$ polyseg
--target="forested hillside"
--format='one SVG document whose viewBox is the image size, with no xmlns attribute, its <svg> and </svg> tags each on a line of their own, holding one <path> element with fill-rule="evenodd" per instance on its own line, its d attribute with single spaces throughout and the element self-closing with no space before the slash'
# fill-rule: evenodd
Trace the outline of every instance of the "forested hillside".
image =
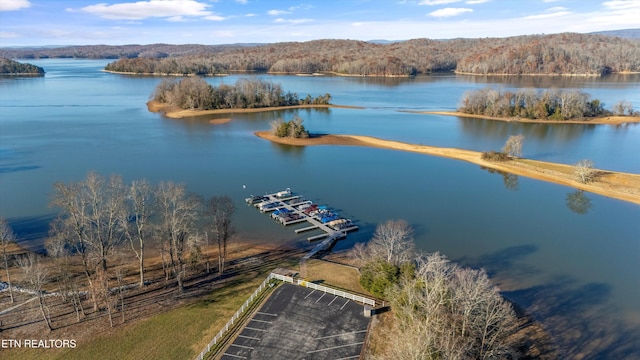
<svg viewBox="0 0 640 360">
<path fill-rule="evenodd" d="M 343 75 L 378 76 L 409 76 L 437 71 L 453 71 L 477 74 L 579 74 L 602 75 L 612 72 L 640 72 L 640 41 L 597 35 L 571 34 L 483 39 L 458 39 L 442 41 L 423 39 L 418 39 L 388 44 L 378 44 L 348 40 L 321 40 L 299 43 L 285 43 L 230 49 L 218 52 L 173 58 L 155 59 L 122 59 L 108 65 L 107 70 L 124 72 L 166 74 L 215 74 L 236 71 L 262 71 L 292 73 L 330 72 Z"/>
<path fill-rule="evenodd" d="M 5 58 L 0 58 L 0 75 L 42 75 L 46 72 L 42 68 L 31 64 L 22 63 Z"/>
<path fill-rule="evenodd" d="M 249 71 L 293 73 L 329 72 L 344 75 L 373 76 L 409 76 L 439 71 L 453 71 L 477 74 L 576 74 L 603 75 L 612 72 L 640 72 L 640 40 L 592 34 L 563 33 L 551 35 L 538 35 L 497 38 L 439 40 L 419 39 L 390 43 L 377 43 L 349 40 L 319 40 L 297 43 L 280 43 L 264 45 L 239 45 L 217 46 L 191 45 L 166 45 L 162 44 L 142 46 L 133 45 L 118 47 L 95 46 L 38 50 L 0 50 L 0 55 L 23 58 L 28 57 L 59 56 L 121 58 L 105 67 L 110 71 L 164 75 L 169 74 L 183 75 L 188 74 L 210 75 L 238 71 Z"/>
</svg>

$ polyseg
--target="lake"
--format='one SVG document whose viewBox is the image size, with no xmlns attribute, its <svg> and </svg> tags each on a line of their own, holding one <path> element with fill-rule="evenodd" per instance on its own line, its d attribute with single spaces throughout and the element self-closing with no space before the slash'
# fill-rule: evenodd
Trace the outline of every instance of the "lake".
<svg viewBox="0 0 640 360">
<path fill-rule="evenodd" d="M 593 160 L 598 168 L 640 173 L 640 126 L 522 124 L 434 115 L 412 114 L 398 110 L 454 110 L 464 91 L 490 86 L 508 89 L 533 87 L 583 90 L 610 106 L 622 99 L 640 107 L 640 75 L 619 75 L 604 77 L 478 77 L 449 74 L 402 79 L 252 75 L 281 83 L 285 91 L 297 92 L 300 97 L 330 93 L 334 104 L 362 106 L 366 109 L 295 110 L 233 115 L 230 123 L 211 125 L 208 118 L 168 119 L 148 111 L 145 104 L 161 78 L 117 75 L 101 72 L 107 60 L 48 59 L 28 61 L 47 70 L 44 78 L 0 78 L 0 216 L 7 218 L 24 245 L 39 249 L 53 213 L 47 205 L 54 181 L 81 181 L 91 169 L 106 175 L 119 174 L 127 181 L 142 178 L 155 182 L 170 180 L 186 184 L 190 190 L 204 196 L 229 194 L 239 206 L 234 222 L 239 234 L 249 239 L 306 244 L 305 239 L 244 204 L 244 197 L 288 188 L 339 211 L 359 224 L 361 229 L 336 245 L 336 251 L 350 248 L 355 242 L 369 239 L 378 223 L 391 219 L 404 219 L 414 227 L 417 246 L 424 251 L 438 251 L 465 265 L 485 268 L 507 297 L 537 318 L 550 333 L 567 358 L 577 358 L 585 352 L 588 358 L 640 358 L 640 206 L 583 192 L 592 206 L 584 214 L 567 205 L 567 195 L 576 193 L 576 189 L 526 178 L 507 178 L 461 161 L 381 149 L 341 146 L 295 147 L 273 144 L 253 136 L 253 132 L 268 129 L 270 120 L 300 116 L 310 132 L 365 135 L 420 144 L 484 151 L 501 148 L 509 135 L 524 134 L 523 157 L 570 164 L 584 158 Z M 207 78 L 211 84 L 232 83 L 247 75 Z"/>
</svg>

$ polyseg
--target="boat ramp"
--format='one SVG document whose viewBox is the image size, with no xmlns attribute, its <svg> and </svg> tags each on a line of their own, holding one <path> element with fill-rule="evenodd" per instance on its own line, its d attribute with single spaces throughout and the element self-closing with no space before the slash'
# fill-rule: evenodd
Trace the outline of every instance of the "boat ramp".
<svg viewBox="0 0 640 360">
<path fill-rule="evenodd" d="M 318 252 L 329 248 L 335 241 L 346 237 L 347 233 L 358 230 L 358 226 L 353 224 L 351 220 L 343 218 L 333 211 L 324 206 L 313 203 L 312 201 L 306 200 L 300 195 L 293 194 L 289 188 L 275 193 L 249 197 L 245 199 L 247 204 L 255 206 L 260 212 L 268 214 L 276 221 L 285 226 L 307 222 L 310 226 L 294 229 L 295 233 L 301 233 L 313 230 L 322 230 L 321 234 L 308 237 L 307 240 L 312 241 L 323 239 L 325 240 L 305 256 L 305 258 L 310 258 Z"/>
</svg>

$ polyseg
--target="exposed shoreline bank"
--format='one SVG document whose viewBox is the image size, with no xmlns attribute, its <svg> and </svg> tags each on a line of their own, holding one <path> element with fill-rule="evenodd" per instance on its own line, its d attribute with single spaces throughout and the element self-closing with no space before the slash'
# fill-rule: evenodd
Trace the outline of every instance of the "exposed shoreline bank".
<svg viewBox="0 0 640 360">
<path fill-rule="evenodd" d="M 310 104 L 306 105 L 284 106 L 274 107 L 255 108 L 229 109 L 201 110 L 191 110 L 178 108 L 152 100 L 147 103 L 147 107 L 150 112 L 158 112 L 162 113 L 167 117 L 176 119 L 199 116 L 219 114 L 251 113 L 286 110 L 290 109 L 313 108 L 340 108 L 363 109 L 363 107 L 340 105 L 325 104 L 317 105 Z"/>
<path fill-rule="evenodd" d="M 574 179 L 574 169 L 572 165 L 561 164 L 527 159 L 518 159 L 502 162 L 489 161 L 481 159 L 481 152 L 452 148 L 442 148 L 381 139 L 367 136 L 349 135 L 319 135 L 304 139 L 280 138 L 273 136 L 267 131 L 254 133 L 259 137 L 277 143 L 296 146 L 331 145 L 362 146 L 412 152 L 461 160 L 482 166 L 487 168 L 567 186 L 608 197 L 633 203 L 640 205 L 640 175 L 636 174 L 603 170 L 598 170 L 600 174 L 597 180 L 590 183 L 581 183 Z"/>
<path fill-rule="evenodd" d="M 581 124 L 586 125 L 590 124 L 613 125 L 619 125 L 629 123 L 636 123 L 640 122 L 640 116 L 613 116 L 601 117 L 587 118 L 575 120 L 557 120 L 535 119 L 531 119 L 511 117 L 497 117 L 482 115 L 471 114 L 455 111 L 402 111 L 411 113 L 422 114 L 439 115 L 454 116 L 472 118 L 510 122 L 532 123 L 551 124 Z"/>
</svg>

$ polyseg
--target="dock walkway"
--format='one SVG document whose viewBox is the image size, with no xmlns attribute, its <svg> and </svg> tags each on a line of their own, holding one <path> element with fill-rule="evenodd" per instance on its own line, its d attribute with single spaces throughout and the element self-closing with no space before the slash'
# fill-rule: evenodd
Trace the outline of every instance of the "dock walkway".
<svg viewBox="0 0 640 360">
<path fill-rule="evenodd" d="M 292 217 L 292 220 L 281 220 L 276 216 L 272 216 L 285 226 L 304 222 L 308 222 L 310 226 L 293 230 L 297 233 L 318 229 L 322 231 L 322 234 L 311 236 L 307 238 L 308 242 L 327 238 L 309 253 L 304 259 L 310 258 L 319 252 L 327 249 L 331 247 L 335 241 L 345 238 L 348 232 L 358 230 L 358 226 L 350 224 L 350 220 L 344 219 L 351 225 L 340 229 L 335 229 L 322 222 L 317 215 L 310 215 L 306 213 L 300 208 L 301 204 L 310 204 L 310 201 L 304 201 L 301 195 L 293 195 L 289 189 L 257 197 L 251 197 L 246 199 L 247 203 L 253 205 L 264 213 L 272 213 L 276 211 L 287 214 L 286 216 Z M 258 197 L 262 201 L 254 202 Z"/>
</svg>

